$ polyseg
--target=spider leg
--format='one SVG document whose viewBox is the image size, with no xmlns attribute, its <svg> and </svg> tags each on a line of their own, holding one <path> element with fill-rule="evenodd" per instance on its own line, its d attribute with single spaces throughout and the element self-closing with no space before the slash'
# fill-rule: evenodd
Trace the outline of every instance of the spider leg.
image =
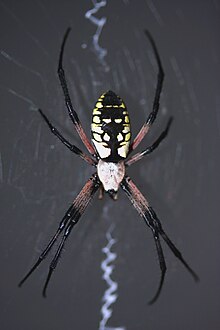
<svg viewBox="0 0 220 330">
<path fill-rule="evenodd" d="M 158 226 L 158 230 L 163 239 L 169 247 L 175 256 L 182 262 L 185 267 L 191 274 L 196 282 L 200 281 L 198 276 L 192 269 L 184 259 L 182 256 L 181 252 L 177 249 L 173 242 L 172 242 L 164 231 L 162 227 L 161 223 L 152 207 L 149 207 L 149 213 L 150 213 L 153 220 L 156 221 L 156 226 Z"/>
<path fill-rule="evenodd" d="M 160 265 L 161 271 L 161 276 L 159 286 L 154 297 L 150 302 L 150 304 L 154 303 L 159 296 L 164 282 L 165 275 L 166 269 L 166 265 L 164 257 L 162 248 L 160 243 L 159 234 L 162 237 L 176 257 L 180 260 L 196 281 L 198 281 L 198 277 L 196 274 L 187 263 L 183 258 L 180 252 L 168 237 L 164 231 L 160 222 L 156 214 L 146 199 L 139 190 L 130 178 L 127 175 L 122 181 L 121 186 L 136 209 L 140 215 L 144 220 L 148 226 L 149 226 L 153 233 Z"/>
<path fill-rule="evenodd" d="M 96 162 L 89 156 L 84 153 L 77 147 L 68 142 L 61 134 L 51 123 L 48 118 L 41 109 L 37 109 L 39 110 L 39 112 L 49 127 L 52 133 L 59 138 L 61 142 L 73 152 L 78 155 L 87 162 L 91 165 L 96 166 Z"/>
<path fill-rule="evenodd" d="M 130 152 L 136 148 L 143 139 L 146 134 L 147 134 L 157 115 L 159 107 L 160 96 L 162 89 L 164 77 L 164 72 L 162 66 L 161 60 L 155 43 L 149 31 L 145 30 L 145 33 L 149 40 L 153 50 L 155 56 L 159 71 L 158 70 L 157 83 L 156 90 L 153 103 L 153 109 L 152 111 L 147 118 L 146 122 L 144 124 L 135 138 L 130 147 Z"/>
<path fill-rule="evenodd" d="M 90 201 L 97 190 L 99 188 L 100 184 L 97 174 L 95 172 L 91 177 L 84 186 L 62 219 L 56 232 L 49 242 L 45 249 L 43 251 L 34 265 L 30 270 L 20 282 L 19 287 L 24 283 L 39 265 L 43 261 L 63 230 L 64 230 L 64 234 L 65 240 L 70 232 L 69 228 L 77 223 L 84 212 Z M 63 244 L 60 243 L 59 247 L 53 260 L 51 264 L 51 268 L 55 268 L 62 249 L 64 243 L 64 239 L 62 237 Z M 47 285 L 49 281 L 49 277 L 47 278 Z M 44 296 L 46 291 L 46 287 L 44 290 Z M 58 257 L 55 259 L 56 255 Z"/>
<path fill-rule="evenodd" d="M 157 290 L 154 296 L 149 302 L 149 304 L 153 304 L 157 299 L 159 296 L 163 286 L 165 275 L 167 269 L 165 260 L 163 250 L 161 245 L 158 231 L 157 231 L 152 227 L 150 227 L 153 233 L 155 243 L 158 256 L 160 268 L 161 270 L 161 276 L 159 285 Z"/>
<path fill-rule="evenodd" d="M 67 85 L 65 74 L 62 63 L 63 61 L 63 56 L 65 44 L 71 28 L 68 28 L 64 36 L 60 51 L 58 69 L 58 74 L 61 85 L 64 95 L 66 106 L 70 117 L 76 129 L 76 130 L 87 149 L 90 153 L 94 155 L 96 154 L 95 150 L 93 146 L 89 140 L 85 132 L 82 127 L 81 123 L 77 114 L 72 105 Z"/>
<path fill-rule="evenodd" d="M 20 288 L 23 284 L 29 277 L 39 265 L 45 258 L 59 236 L 60 234 L 63 230 L 66 224 L 70 218 L 72 213 L 72 209 L 74 208 L 74 205 L 71 205 L 68 210 L 65 214 L 61 221 L 57 230 L 53 237 L 51 239 L 46 247 L 40 255 L 38 259 L 31 269 L 30 270 L 20 282 L 19 285 Z"/>
<path fill-rule="evenodd" d="M 104 189 L 102 184 L 99 189 L 99 193 L 98 198 L 100 200 L 102 200 L 104 196 Z"/>
<path fill-rule="evenodd" d="M 75 224 L 77 223 L 79 219 L 78 220 L 76 213 L 75 216 L 73 215 L 65 230 L 64 234 L 59 245 L 55 255 L 50 265 L 48 274 L 43 290 L 43 296 L 46 297 L 46 292 L 51 276 L 57 265 L 59 258 L 64 247 L 64 244 L 70 233 Z"/>
<path fill-rule="evenodd" d="M 174 117 L 170 117 L 168 121 L 167 125 L 165 129 L 154 143 L 141 152 L 138 153 L 134 155 L 127 161 L 125 163 L 126 166 L 129 166 L 138 161 L 142 159 L 145 155 L 149 154 L 157 148 L 161 142 L 167 135 L 169 131 L 173 118 Z"/>
</svg>

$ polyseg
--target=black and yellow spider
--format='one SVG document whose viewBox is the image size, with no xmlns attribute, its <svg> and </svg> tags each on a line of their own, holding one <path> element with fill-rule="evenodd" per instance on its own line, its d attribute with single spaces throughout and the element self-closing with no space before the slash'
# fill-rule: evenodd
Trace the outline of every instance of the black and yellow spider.
<svg viewBox="0 0 220 330">
<path fill-rule="evenodd" d="M 61 46 L 58 69 L 58 73 L 65 99 L 66 106 L 71 120 L 90 155 L 85 154 L 77 147 L 68 142 L 52 124 L 43 112 L 38 110 L 54 135 L 58 137 L 62 143 L 88 163 L 96 168 L 95 172 L 87 182 L 72 204 L 67 211 L 60 223 L 58 229 L 45 248 L 34 265 L 19 284 L 20 287 L 45 258 L 59 236 L 63 233 L 55 255 L 50 265 L 48 275 L 43 290 L 43 295 L 46 296 L 47 287 L 52 274 L 56 267 L 66 240 L 70 234 L 73 228 L 79 220 L 95 193 L 100 189 L 100 197 L 102 197 L 104 191 L 108 193 L 112 199 L 116 200 L 119 187 L 124 191 L 142 218 L 152 231 L 160 264 L 161 274 L 160 283 L 155 295 L 149 303 L 153 303 L 158 297 L 161 291 L 164 280 L 166 269 L 166 265 L 163 252 L 160 241 L 160 236 L 162 237 L 176 257 L 181 261 L 197 282 L 198 277 L 183 258 L 180 252 L 165 233 L 159 220 L 155 212 L 131 179 L 126 174 L 126 167 L 140 160 L 144 156 L 152 152 L 166 136 L 172 122 L 172 118 L 170 118 L 165 129 L 154 143 L 141 152 L 137 153 L 128 159 L 129 155 L 139 144 L 148 132 L 151 126 L 156 118 L 159 107 L 159 101 L 163 83 L 164 74 L 160 58 L 154 41 L 148 31 L 145 31 L 153 49 L 159 69 L 156 90 L 153 105 L 153 109 L 149 116 L 132 143 L 130 143 L 131 139 L 130 122 L 128 113 L 125 105 L 121 98 L 111 91 L 102 94 L 97 101 L 93 110 L 93 114 L 91 127 L 92 139 L 92 143 L 90 142 L 83 129 L 77 114 L 74 109 L 70 98 L 64 71 L 62 63 L 65 44 L 70 31 L 69 27 L 66 32 Z"/>
</svg>

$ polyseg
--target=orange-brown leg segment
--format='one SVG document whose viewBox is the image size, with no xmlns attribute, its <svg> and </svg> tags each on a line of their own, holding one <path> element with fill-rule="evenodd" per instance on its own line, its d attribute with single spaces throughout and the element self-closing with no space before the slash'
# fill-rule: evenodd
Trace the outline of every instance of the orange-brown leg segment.
<svg viewBox="0 0 220 330">
<path fill-rule="evenodd" d="M 141 152 L 137 153 L 130 158 L 129 160 L 125 161 L 125 165 L 128 166 L 133 165 L 131 164 L 135 163 L 140 160 L 146 155 L 149 154 L 157 148 L 162 140 L 166 137 L 169 131 L 173 119 L 171 116 L 170 119 L 168 121 L 167 125 L 165 129 L 154 143 Z"/>
</svg>

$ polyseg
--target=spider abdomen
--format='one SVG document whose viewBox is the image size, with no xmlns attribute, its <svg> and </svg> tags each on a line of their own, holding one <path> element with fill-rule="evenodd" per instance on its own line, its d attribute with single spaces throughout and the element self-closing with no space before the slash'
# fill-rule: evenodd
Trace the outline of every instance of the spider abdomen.
<svg viewBox="0 0 220 330">
<path fill-rule="evenodd" d="M 128 113 L 125 105 L 121 98 L 111 91 L 108 91 L 100 96 L 93 110 L 92 124 L 91 125 L 92 141 L 101 159 L 105 160 L 107 162 L 117 162 L 126 158 L 128 154 L 131 136 L 130 121 Z"/>
</svg>

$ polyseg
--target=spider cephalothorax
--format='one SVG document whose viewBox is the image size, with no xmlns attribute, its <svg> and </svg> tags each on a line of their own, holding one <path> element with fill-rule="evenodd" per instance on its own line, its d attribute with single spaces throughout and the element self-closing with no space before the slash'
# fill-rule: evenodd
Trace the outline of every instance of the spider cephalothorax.
<svg viewBox="0 0 220 330">
<path fill-rule="evenodd" d="M 43 290 L 43 295 L 46 296 L 46 291 L 49 281 L 58 261 L 66 240 L 84 212 L 90 201 L 99 188 L 103 194 L 103 190 L 109 194 L 113 199 L 116 199 L 119 186 L 124 191 L 153 234 L 161 270 L 161 276 L 159 286 L 154 297 L 150 303 L 152 303 L 159 297 L 164 280 L 166 269 L 165 259 L 160 241 L 160 236 L 164 240 L 174 254 L 182 263 L 195 279 L 198 280 L 197 276 L 183 258 L 180 252 L 165 233 L 162 227 L 161 223 L 153 209 L 131 179 L 126 174 L 125 168 L 131 165 L 153 151 L 167 135 L 172 119 L 170 118 L 165 129 L 154 143 L 141 152 L 137 153 L 129 158 L 130 154 L 139 144 L 143 139 L 156 118 L 159 107 L 159 102 L 164 76 L 160 58 L 155 44 L 149 32 L 145 31 L 153 49 L 159 69 L 158 74 L 156 90 L 152 110 L 136 137 L 131 143 L 131 133 L 129 116 L 125 105 L 121 98 L 111 91 L 102 94 L 98 99 L 93 110 L 91 129 L 92 135 L 92 144 L 83 129 L 77 114 L 74 109 L 70 98 L 62 62 L 65 43 L 71 28 L 68 28 L 64 37 L 60 53 L 58 69 L 58 74 L 63 91 L 68 112 L 74 126 L 82 141 L 90 154 L 88 155 L 66 140 L 62 135 L 51 123 L 44 113 L 39 109 L 40 113 L 53 133 L 73 152 L 78 155 L 92 166 L 96 167 L 96 171 L 86 183 L 76 198 L 67 211 L 60 223 L 56 232 L 47 245 L 39 257 L 37 261 L 20 283 L 19 286 L 21 286 L 47 255 L 58 238 L 63 233 L 56 253 L 50 265 L 49 272 Z"/>
</svg>

